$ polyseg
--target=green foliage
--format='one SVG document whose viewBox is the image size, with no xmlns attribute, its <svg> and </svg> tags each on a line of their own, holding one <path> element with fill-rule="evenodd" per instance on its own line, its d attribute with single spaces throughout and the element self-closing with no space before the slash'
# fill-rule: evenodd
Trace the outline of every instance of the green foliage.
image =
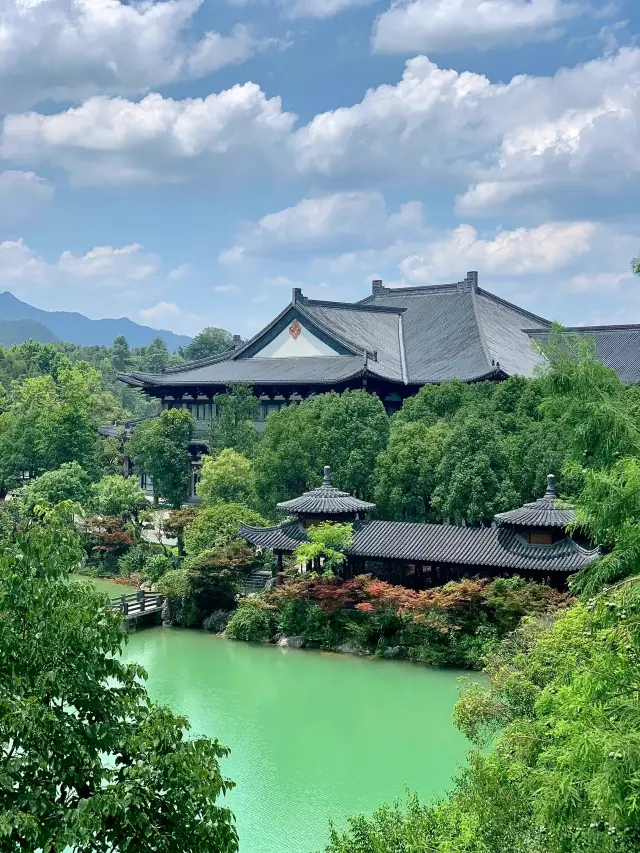
<svg viewBox="0 0 640 853">
<path fill-rule="evenodd" d="M 251 504 L 255 501 L 255 477 L 251 461 L 241 454 L 230 448 L 226 448 L 215 456 L 204 457 L 200 481 L 197 487 L 197 493 L 205 505 L 213 505 L 220 502 Z"/>
<path fill-rule="evenodd" d="M 578 501 L 575 524 L 577 529 L 586 529 L 594 540 L 609 549 L 604 556 L 584 569 L 571 580 L 574 590 L 593 595 L 606 585 L 622 578 L 637 574 L 640 563 L 640 461 L 636 458 L 623 458 L 609 469 L 598 471 L 584 469 L 581 473 L 583 488 Z"/>
<path fill-rule="evenodd" d="M 585 468 L 599 469 L 613 465 L 620 457 L 640 454 L 640 429 L 632 406 L 633 398 L 612 370 L 608 369 L 598 360 L 592 345 L 581 336 L 564 332 L 559 328 L 555 328 L 544 350 L 551 367 L 544 376 L 544 397 L 541 408 L 545 416 L 558 422 L 572 460 Z"/>
<path fill-rule="evenodd" d="M 420 422 L 398 420 L 393 422 L 387 446 L 377 457 L 375 472 L 375 500 L 378 511 L 388 518 L 409 521 L 438 521 L 438 512 L 432 504 L 431 498 L 438 484 L 438 467 L 442 459 L 444 445 L 451 428 L 446 421 L 439 421 L 430 426 Z"/>
<path fill-rule="evenodd" d="M 189 722 L 150 701 L 143 683 L 145 672 L 137 664 L 123 665 L 118 656 L 125 638 L 118 615 L 104 611 L 105 599 L 90 584 L 68 581 L 68 574 L 80 558 L 80 545 L 67 507 L 63 506 L 42 516 L 0 543 L 0 689 L 0 847 L 4 850 L 75 850 L 83 853 L 124 849 L 134 840 L 138 853 L 164 850 L 233 853 L 239 849 L 232 813 L 215 802 L 231 785 L 221 775 L 218 760 L 228 752 L 215 741 L 188 736 Z"/>
<path fill-rule="evenodd" d="M 89 476 L 76 461 L 63 464 L 57 469 L 46 472 L 29 484 L 25 491 L 24 498 L 24 504 L 27 512 L 32 513 L 37 504 L 47 504 L 52 506 L 65 501 L 83 503 L 89 491 Z"/>
<path fill-rule="evenodd" d="M 137 518 L 139 511 L 148 506 L 144 494 L 140 488 L 137 479 L 132 477 L 126 478 L 121 475 L 107 475 L 91 486 L 89 500 L 91 510 L 97 514 L 102 515 L 114 516 L 118 515 L 130 518 Z"/>
<path fill-rule="evenodd" d="M 258 513 L 245 505 L 236 503 L 218 503 L 213 506 L 204 508 L 198 513 L 193 521 L 187 525 L 184 531 L 184 540 L 187 553 L 192 556 L 211 550 L 218 550 L 225 547 L 234 541 L 238 541 L 238 532 L 242 523 L 258 527 L 267 525 L 266 520 Z"/>
<path fill-rule="evenodd" d="M 173 409 L 162 412 L 159 417 L 140 423 L 128 443 L 128 452 L 137 470 L 152 477 L 153 481 L 154 494 L 166 499 L 170 506 L 179 507 L 189 496 L 191 477 L 191 465 L 188 449 L 194 430 L 194 421 L 187 410 Z"/>
<path fill-rule="evenodd" d="M 149 557 L 146 561 L 142 572 L 144 580 L 154 583 L 158 581 L 164 575 L 175 568 L 176 564 L 175 560 L 165 554 L 156 554 Z"/>
<path fill-rule="evenodd" d="M 219 610 L 232 610 L 236 605 L 236 598 L 239 594 L 243 577 L 247 575 L 255 565 L 255 551 L 245 543 L 236 540 L 217 550 L 208 550 L 188 557 L 182 565 L 187 577 L 187 588 L 182 594 L 183 616 L 187 613 L 192 624 L 201 624 L 204 619 L 213 612 Z"/>
<path fill-rule="evenodd" d="M 183 567 L 179 569 L 173 569 L 165 573 L 160 579 L 157 584 L 159 592 L 166 597 L 181 600 L 188 594 L 188 578 L 187 573 Z"/>
<path fill-rule="evenodd" d="M 631 853 L 636 850 L 640 829 L 637 768 L 640 764 L 640 709 L 638 705 L 640 598 L 636 578 L 585 604 L 577 604 L 556 619 L 527 620 L 490 659 L 487 669 L 490 684 L 474 684 L 456 708 L 456 722 L 483 751 L 472 751 L 466 768 L 445 800 L 430 806 L 420 806 L 413 797 L 406 808 L 383 808 L 371 818 L 354 817 L 345 833 L 332 832 L 326 853 L 358 853 L 435 850 L 451 853 Z"/>
<path fill-rule="evenodd" d="M 259 436 L 253 421 L 257 420 L 258 410 L 258 400 L 253 395 L 251 386 L 243 383 L 235 383 L 228 388 L 226 393 L 216 395 L 214 399 L 218 416 L 213 419 L 210 440 L 211 451 L 216 452 L 226 448 L 230 448 L 246 456 L 252 456 L 259 441 Z"/>
<path fill-rule="evenodd" d="M 182 557 L 185 553 L 184 544 L 184 532 L 187 525 L 194 521 L 200 511 L 200 507 L 193 505 L 186 505 L 180 508 L 172 510 L 162 522 L 162 530 L 167 536 L 176 538 L 177 544 L 178 556 Z"/>
<path fill-rule="evenodd" d="M 507 475 L 509 462 L 502 438 L 497 428 L 488 421 L 475 417 L 470 417 L 455 424 L 443 445 L 441 461 L 438 468 L 438 484 L 433 494 L 433 502 L 443 516 L 457 523 L 472 523 L 489 522 L 495 513 L 518 505 L 518 497 Z"/>
<path fill-rule="evenodd" d="M 334 485 L 364 499 L 373 497 L 375 461 L 378 455 L 386 446 L 389 432 L 389 420 L 379 397 L 361 390 L 354 390 L 341 393 L 331 392 L 286 408 L 269 416 L 255 459 L 258 498 L 266 514 L 273 514 L 277 502 L 297 496 L 305 489 L 319 484 L 324 464 L 331 465 Z"/>
<path fill-rule="evenodd" d="M 188 346 L 180 349 L 181 356 L 188 361 L 194 361 L 206 359 L 215 356 L 231 349 L 233 345 L 233 337 L 229 332 L 223 329 L 215 327 L 207 327 L 197 334 Z"/>
<path fill-rule="evenodd" d="M 337 571 L 346 560 L 346 552 L 352 543 L 353 539 L 353 525 L 347 524 L 324 522 L 319 524 L 310 526 L 307 531 L 310 542 L 301 544 L 296 550 L 295 555 L 296 561 L 301 564 L 312 563 L 320 567 L 330 575 Z"/>
<path fill-rule="evenodd" d="M 250 642 L 265 642 L 273 636 L 276 626 L 276 617 L 274 611 L 258 599 L 248 598 L 240 600 L 238 609 L 234 612 L 229 621 L 225 632 L 228 639 Z"/>
</svg>

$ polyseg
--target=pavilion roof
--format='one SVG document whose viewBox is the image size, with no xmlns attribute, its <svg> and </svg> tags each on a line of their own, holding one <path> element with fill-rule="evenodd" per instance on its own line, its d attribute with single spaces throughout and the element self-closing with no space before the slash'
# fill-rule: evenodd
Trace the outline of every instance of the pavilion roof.
<svg viewBox="0 0 640 853">
<path fill-rule="evenodd" d="M 568 537 L 551 545 L 530 544 L 514 530 L 499 527 L 475 528 L 447 525 L 375 520 L 358 522 L 354 526 L 354 538 L 348 554 L 372 559 L 409 561 L 435 565 L 444 564 L 516 571 L 563 572 L 576 572 L 601 555 L 599 549 L 584 549 Z M 309 538 L 301 523 L 294 521 L 268 528 L 241 527 L 240 536 L 255 546 L 290 553 Z"/>
<path fill-rule="evenodd" d="M 329 465 L 325 466 L 322 486 L 306 492 L 298 498 L 278 503 L 277 507 L 288 514 L 307 515 L 338 515 L 368 511 L 374 508 L 375 504 L 355 498 L 347 492 L 341 491 L 332 485 Z"/>
<path fill-rule="evenodd" d="M 547 477 L 547 488 L 544 496 L 534 502 L 526 504 L 519 508 L 502 513 L 496 514 L 495 519 L 498 525 L 534 528 L 564 528 L 575 520 L 575 508 L 571 505 L 565 504 L 557 498 L 555 476 L 550 473 Z"/>
</svg>

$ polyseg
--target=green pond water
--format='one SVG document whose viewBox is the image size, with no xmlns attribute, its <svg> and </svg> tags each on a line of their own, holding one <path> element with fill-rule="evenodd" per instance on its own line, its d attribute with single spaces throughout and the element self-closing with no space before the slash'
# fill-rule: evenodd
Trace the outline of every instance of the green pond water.
<svg viewBox="0 0 640 853">
<path fill-rule="evenodd" d="M 451 713 L 458 694 L 459 672 L 424 668 L 410 664 L 232 642 L 204 632 L 157 627 L 131 633 L 123 658 L 143 664 L 149 674 L 148 689 L 153 698 L 190 717 L 194 733 L 215 736 L 233 751 L 223 763 L 223 772 L 238 784 L 226 799 L 237 817 L 241 853 L 315 853 L 325 847 L 329 819 L 343 826 L 347 814 L 373 811 L 381 802 L 404 796 L 405 785 L 426 800 L 444 792 L 464 758 L 465 739 L 452 725 Z M 112 596 L 128 589 L 106 582 L 96 583 Z"/>
</svg>

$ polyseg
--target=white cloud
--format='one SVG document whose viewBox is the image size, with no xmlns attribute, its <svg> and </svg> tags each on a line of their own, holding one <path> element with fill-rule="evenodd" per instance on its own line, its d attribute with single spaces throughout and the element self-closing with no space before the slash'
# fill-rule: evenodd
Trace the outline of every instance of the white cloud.
<svg viewBox="0 0 640 853">
<path fill-rule="evenodd" d="M 298 18 L 306 18 L 325 19 L 336 15 L 349 8 L 368 5 L 376 0 L 277 0 L 282 9 L 285 16 L 293 19 Z"/>
<path fill-rule="evenodd" d="M 121 98 L 94 97 L 80 106 L 55 115 L 44 115 L 33 112 L 8 116 L 4 119 L 0 156 L 19 162 L 47 161 L 68 170 L 75 182 L 90 184 L 177 182 L 184 179 L 194 168 L 211 173 L 217 166 L 224 175 L 235 167 L 246 170 L 251 161 L 257 170 L 265 160 L 275 161 L 284 157 L 282 146 L 290 133 L 295 117 L 282 111 L 279 97 L 268 99 L 256 84 L 246 83 L 204 98 L 175 100 L 151 93 L 137 103 Z"/>
<path fill-rule="evenodd" d="M 249 256 L 267 255 L 283 251 L 294 252 L 320 251 L 335 247 L 341 243 L 353 244 L 370 243 L 378 240 L 388 224 L 388 215 L 384 198 L 381 193 L 374 191 L 336 193 L 315 198 L 306 198 L 292 206 L 264 216 L 256 223 L 245 227 L 237 245 L 223 254 L 228 262 L 244 260 Z"/>
<path fill-rule="evenodd" d="M 199 315 L 183 311 L 175 302 L 161 301 L 152 306 L 138 311 L 138 315 L 143 322 L 156 328 L 168 328 L 176 333 L 194 335 L 203 328 L 203 320 Z"/>
<path fill-rule="evenodd" d="M 172 269 L 168 272 L 166 277 L 168 281 L 173 282 L 182 280 L 186 277 L 190 270 L 190 265 L 186 263 L 183 263 Z"/>
<path fill-rule="evenodd" d="M 191 40 L 186 33 L 203 0 L 167 0 L 156 2 L 125 3 L 118 0 L 43 0 L 39 3 L 20 0 L 3 0 L 0 39 L 0 76 L 3 81 L 0 97 L 0 112 L 27 107 L 44 100 L 78 100 L 98 94 L 118 94 L 144 92 L 153 87 L 182 79 L 203 76 L 226 65 L 240 63 L 270 42 L 254 38 L 246 27 L 238 25 L 226 37 L 216 32 L 207 32 L 200 41 Z"/>
<path fill-rule="evenodd" d="M 94 184 L 245 180 L 267 173 L 281 179 L 304 176 L 333 187 L 380 186 L 392 180 L 411 180 L 416 187 L 451 176 L 468 187 L 458 200 L 459 212 L 477 214 L 502 208 L 527 195 L 544 197 L 550 204 L 550 217 L 559 215 L 552 208 L 567 187 L 585 194 L 627 190 L 640 174 L 640 48 L 625 48 L 616 55 L 559 71 L 552 77 L 517 76 L 507 83 L 493 83 L 481 74 L 442 69 L 422 55 L 408 61 L 401 81 L 369 90 L 360 103 L 317 115 L 306 125 L 295 130 L 296 115 L 284 112 L 279 97 L 268 98 L 257 85 L 249 82 L 201 99 L 172 100 L 153 93 L 138 103 L 121 98 L 91 98 L 81 106 L 52 116 L 35 113 L 11 115 L 5 119 L 0 145 L 0 155 L 18 164 L 48 163 L 68 171 L 75 183 Z"/>
<path fill-rule="evenodd" d="M 48 181 L 38 176 L 33 172 L 28 172 L 13 170 L 7 170 L 0 173 L 0 228 L 7 228 L 12 229 L 38 213 L 50 203 L 53 195 L 53 187 Z"/>
<path fill-rule="evenodd" d="M 138 315 L 146 322 L 161 322 L 167 319 L 178 317 L 181 315 L 181 311 L 175 302 L 170 302 L 162 301 L 149 308 L 139 310 Z"/>
<path fill-rule="evenodd" d="M 597 226 L 591 222 L 573 222 L 569 223 L 548 223 L 531 229 L 521 228 L 501 231 L 491 238 L 481 238 L 475 228 L 470 225 L 461 225 L 441 239 L 427 245 L 422 253 L 408 256 L 400 262 L 399 267 L 405 279 L 411 282 L 433 282 L 457 269 L 476 269 L 484 272 L 518 276 L 553 272 L 563 268 L 591 250 L 592 242 Z"/>
<path fill-rule="evenodd" d="M 633 278 L 631 272 L 618 272 L 614 273 L 610 272 L 600 272 L 596 273 L 584 274 L 573 276 L 569 283 L 569 288 L 572 293 L 608 293 L 620 290 L 619 289 L 621 283 L 629 281 Z"/>
<path fill-rule="evenodd" d="M 29 297 L 47 292 L 60 295 L 62 301 L 71 292 L 87 295 L 87 304 L 98 304 L 103 296 L 107 301 L 113 298 L 114 293 L 125 293 L 144 286 L 158 268 L 159 260 L 155 255 L 144 251 L 143 247 L 137 244 L 116 248 L 109 246 L 96 247 L 81 256 L 65 250 L 54 262 L 47 261 L 24 243 L 22 239 L 0 242 L 0 279 L 4 285 L 24 296 Z"/>
<path fill-rule="evenodd" d="M 402 53 L 454 51 L 473 48 L 487 49 L 500 45 L 516 46 L 524 43 L 558 37 L 562 32 L 557 25 L 586 11 L 583 3 L 566 0 L 402 0 L 393 4 L 376 21 L 372 38 L 374 50 L 381 52 Z"/>
<path fill-rule="evenodd" d="M 231 283 L 224 284 L 217 285 L 213 288 L 214 292 L 222 294 L 227 293 L 239 293 L 243 290 L 238 286 Z"/>
</svg>

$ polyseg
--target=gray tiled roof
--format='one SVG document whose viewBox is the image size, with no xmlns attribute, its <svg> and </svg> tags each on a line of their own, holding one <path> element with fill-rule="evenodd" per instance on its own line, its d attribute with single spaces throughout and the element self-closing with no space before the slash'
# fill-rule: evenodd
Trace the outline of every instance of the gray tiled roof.
<svg viewBox="0 0 640 853">
<path fill-rule="evenodd" d="M 162 374 L 135 373 L 132 377 L 150 385 L 185 386 L 194 385 L 221 384 L 244 381 L 287 384 L 306 383 L 331 384 L 351 378 L 362 372 L 364 364 L 362 356 L 323 356 L 314 358 L 305 357 L 295 358 L 256 358 L 233 360 L 226 360 L 200 366 L 186 366 L 183 370 Z"/>
<path fill-rule="evenodd" d="M 515 374 L 530 376 L 543 360 L 533 343 L 547 336 L 551 323 L 478 287 L 477 276 L 469 273 L 465 281 L 452 284 L 409 288 L 377 287 L 372 295 L 354 304 L 305 299 L 297 289 L 291 303 L 247 344 L 220 356 L 156 374 L 134 373 L 118 377 L 136 387 L 208 385 L 219 387 L 237 381 L 280 384 L 332 385 L 365 376 L 378 377 L 400 385 L 415 386 L 455 379 L 471 381 L 487 378 L 501 378 Z M 593 338 L 599 355 L 626 383 L 640 380 L 640 326 L 578 328 L 576 333 Z M 256 355 L 263 345 L 288 326 L 297 317 L 340 353 L 334 356 L 267 358 Z"/>
<path fill-rule="evenodd" d="M 523 527 L 564 528 L 575 520 L 575 508 L 570 505 L 564 505 L 557 499 L 555 484 L 555 478 L 552 474 L 547 476 L 547 489 L 544 497 L 513 510 L 497 514 L 495 518 L 497 524 Z"/>
<path fill-rule="evenodd" d="M 534 545 L 529 543 L 515 531 L 503 527 L 481 528 L 375 520 L 359 522 L 354 525 L 354 539 L 349 554 L 372 559 L 392 559 L 436 565 L 441 564 L 469 566 L 474 569 L 490 568 L 515 571 L 564 572 L 575 572 L 599 557 L 599 550 L 585 550 L 568 537 L 551 545 Z M 292 553 L 303 541 L 308 541 L 305 529 L 299 522 L 290 522 L 282 525 L 268 528 L 251 528 L 243 524 L 239 535 L 255 546 Z"/>
<path fill-rule="evenodd" d="M 300 544 L 309 541 L 305 528 L 297 520 L 279 525 L 261 528 L 242 524 L 239 530 L 239 536 L 255 546 L 272 550 L 279 550 L 289 553 L 295 551 Z"/>
<path fill-rule="evenodd" d="M 297 498 L 278 503 L 277 507 L 288 514 L 309 515 L 337 515 L 364 512 L 375 508 L 375 504 L 358 499 L 346 492 L 338 490 L 331 482 L 329 466 L 325 466 L 323 482 L 320 487 L 306 492 Z"/>
<path fill-rule="evenodd" d="M 578 335 L 592 341 L 599 359 L 608 367 L 615 371 L 622 382 L 630 384 L 634 384 L 640 381 L 640 325 L 614 325 L 610 326 L 601 326 L 564 328 L 565 332 Z M 546 332 L 539 330 L 532 330 L 528 333 L 535 340 L 543 341 L 546 337 Z"/>
<path fill-rule="evenodd" d="M 499 569 L 553 571 L 576 571 L 600 555 L 598 551 L 587 551 L 568 538 L 551 545 L 532 545 L 516 532 L 501 527 L 475 528 L 446 525 L 380 521 L 371 521 L 360 524 L 349 553 L 363 557 L 397 559 L 438 564 L 442 563 Z"/>
</svg>

